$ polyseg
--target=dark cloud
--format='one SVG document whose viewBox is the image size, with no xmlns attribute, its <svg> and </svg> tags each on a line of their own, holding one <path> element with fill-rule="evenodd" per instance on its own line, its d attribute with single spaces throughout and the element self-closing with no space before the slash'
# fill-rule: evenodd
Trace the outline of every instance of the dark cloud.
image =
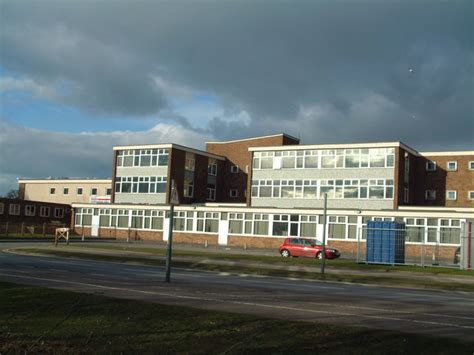
<svg viewBox="0 0 474 355">
<path fill-rule="evenodd" d="M 1 39 L 2 66 L 9 72 L 55 86 L 58 90 L 58 99 L 90 111 L 105 114 L 143 116 L 169 109 L 166 88 L 154 84 L 153 76 L 198 92 L 208 92 L 218 96 L 227 111 L 245 111 L 251 118 L 250 122 L 241 123 L 218 117 L 211 121 L 207 131 L 218 138 L 274 133 L 286 129 L 290 134 L 299 135 L 305 143 L 401 140 L 419 149 L 472 149 L 474 135 L 473 116 L 473 10 L 471 1 L 396 1 L 235 2 L 202 1 L 198 2 L 60 1 L 4 1 L 0 3 L 2 16 Z M 193 125 L 192 118 L 174 117 L 185 125 Z"/>
</svg>

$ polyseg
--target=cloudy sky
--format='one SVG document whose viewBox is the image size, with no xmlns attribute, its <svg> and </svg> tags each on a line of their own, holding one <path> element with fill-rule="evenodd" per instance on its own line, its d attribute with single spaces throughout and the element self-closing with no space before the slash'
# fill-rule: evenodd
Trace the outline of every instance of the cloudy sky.
<svg viewBox="0 0 474 355">
<path fill-rule="evenodd" d="M 56 1 L 0 0 L 0 195 L 16 185 L 16 178 L 75 177 L 110 177 L 112 146 L 120 144 L 174 142 L 202 149 L 206 140 L 224 140 L 284 132 L 300 138 L 304 144 L 399 140 L 419 150 L 474 150 L 474 52 L 473 48 L 474 6 L 472 1 L 363 1 L 349 0 L 321 1 L 150 1 L 86 0 Z"/>
</svg>

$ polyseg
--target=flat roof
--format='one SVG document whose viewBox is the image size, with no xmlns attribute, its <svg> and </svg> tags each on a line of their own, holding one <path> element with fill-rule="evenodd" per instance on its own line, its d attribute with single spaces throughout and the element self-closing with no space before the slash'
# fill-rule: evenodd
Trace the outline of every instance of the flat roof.
<svg viewBox="0 0 474 355">
<path fill-rule="evenodd" d="M 401 142 L 373 142 L 371 143 L 348 143 L 346 144 L 342 143 L 332 144 L 310 145 L 295 145 L 261 147 L 250 147 L 248 151 L 273 151 L 296 150 L 325 149 L 342 149 L 347 148 L 351 149 L 364 148 L 372 148 L 395 147 L 400 147 L 406 150 L 415 155 L 420 155 L 417 151 L 409 147 Z"/>
<path fill-rule="evenodd" d="M 112 178 L 106 179 L 84 178 L 84 179 L 73 178 L 69 179 L 60 178 L 56 179 L 57 178 L 36 179 L 32 178 L 33 179 L 23 178 L 19 178 L 17 179 L 18 183 L 110 183 L 112 182 Z"/>
<path fill-rule="evenodd" d="M 209 144 L 223 144 L 234 143 L 244 141 L 255 140 L 259 139 L 275 137 L 280 136 L 285 136 L 289 138 L 293 139 L 299 142 L 299 138 L 294 137 L 285 133 L 278 133 L 280 134 L 267 135 L 241 139 L 225 141 L 209 141 L 204 143 Z"/>
<path fill-rule="evenodd" d="M 204 151 L 184 146 L 172 143 L 164 143 L 162 144 L 152 144 L 138 145 L 134 145 L 114 146 L 113 149 L 114 151 L 119 150 L 145 149 L 171 149 L 173 148 L 193 153 L 210 157 L 221 160 L 225 160 L 225 157 Z"/>
<path fill-rule="evenodd" d="M 455 156 L 470 155 L 474 155 L 474 151 L 442 151 L 438 152 L 420 152 L 419 154 L 422 156 Z"/>
</svg>

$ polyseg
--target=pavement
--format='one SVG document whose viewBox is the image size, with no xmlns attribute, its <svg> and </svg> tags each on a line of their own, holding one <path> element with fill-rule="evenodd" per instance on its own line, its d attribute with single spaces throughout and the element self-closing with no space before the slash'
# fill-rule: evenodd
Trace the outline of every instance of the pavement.
<svg viewBox="0 0 474 355">
<path fill-rule="evenodd" d="M 434 336 L 455 338 L 474 342 L 474 293 L 434 290 L 414 289 L 288 278 L 255 276 L 246 274 L 233 274 L 181 268 L 172 268 L 171 283 L 164 282 L 164 267 L 121 263 L 15 254 L 0 252 L 0 280 L 89 293 L 102 294 L 107 296 L 208 309 L 250 314 L 286 319 L 344 325 L 353 325 L 377 329 L 387 329 Z"/>
</svg>

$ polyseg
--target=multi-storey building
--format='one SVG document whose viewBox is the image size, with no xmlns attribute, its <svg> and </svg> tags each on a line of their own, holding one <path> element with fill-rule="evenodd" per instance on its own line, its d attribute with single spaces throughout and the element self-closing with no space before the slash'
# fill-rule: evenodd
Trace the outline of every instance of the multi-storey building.
<svg viewBox="0 0 474 355">
<path fill-rule="evenodd" d="M 19 189 L 19 198 L 23 200 L 45 202 L 66 204 L 79 203 L 91 203 L 98 202 L 109 203 L 112 190 L 112 183 L 110 179 L 79 179 L 72 178 L 68 179 L 18 179 Z"/>
<path fill-rule="evenodd" d="M 113 172 L 114 190 L 111 205 L 74 204 L 76 232 L 97 236 L 108 236 L 166 240 L 170 227 L 174 229 L 176 242 L 202 243 L 254 247 L 275 247 L 287 236 L 321 238 L 323 231 L 323 196 L 328 196 L 328 216 L 326 233 L 330 244 L 338 247 L 345 253 L 354 253 L 365 237 L 364 228 L 370 220 L 404 221 L 407 229 L 407 255 L 426 253 L 444 255 L 449 261 L 460 242 L 463 229 L 474 222 L 473 195 L 474 187 L 473 152 L 420 153 L 400 142 L 316 145 L 299 145 L 296 138 L 282 134 L 227 142 L 208 142 L 206 152 L 173 144 L 162 144 L 114 147 L 114 165 Z M 175 209 L 174 223 L 171 227 L 165 212 L 169 210 L 172 179 L 175 181 L 180 203 Z M 422 244 L 431 248 L 420 250 Z"/>
<path fill-rule="evenodd" d="M 208 201 L 218 201 L 222 199 L 223 173 L 225 165 L 225 158 L 218 155 L 174 144 L 159 144 L 153 145 L 118 146 L 113 148 L 114 154 L 113 180 L 115 184 L 112 200 L 115 203 L 153 204 L 168 204 L 171 196 L 171 181 L 175 181 L 180 203 L 184 204 L 201 203 Z"/>
<path fill-rule="evenodd" d="M 206 142 L 206 151 L 226 157 L 226 164 L 224 172 L 224 179 L 223 192 L 221 202 L 238 203 L 245 203 L 248 201 L 249 181 L 248 177 L 251 170 L 252 156 L 248 148 L 257 147 L 266 147 L 295 145 L 299 144 L 299 139 L 290 136 L 286 134 L 277 134 L 267 136 L 220 142 Z"/>
</svg>

